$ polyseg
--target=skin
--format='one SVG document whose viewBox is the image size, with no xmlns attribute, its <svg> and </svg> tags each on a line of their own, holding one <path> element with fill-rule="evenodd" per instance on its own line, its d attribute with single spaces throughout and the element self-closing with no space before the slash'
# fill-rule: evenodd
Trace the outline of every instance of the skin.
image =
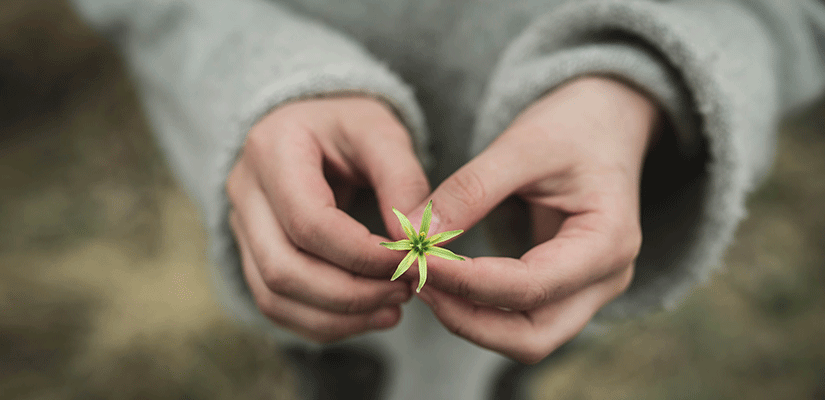
<svg viewBox="0 0 825 400">
<path fill-rule="evenodd" d="M 410 210 L 430 192 L 429 184 L 415 155 L 409 133 L 382 102 L 364 97 L 338 97 L 294 102 L 278 108 L 258 123 L 249 134 L 241 155 L 228 178 L 226 188 L 232 207 L 230 222 L 239 245 L 245 277 L 259 308 L 278 325 L 314 341 L 331 342 L 372 330 L 393 327 L 400 319 L 400 304 L 409 300 L 411 293 L 406 282 L 389 282 L 393 268 L 402 257 L 377 245 L 389 239 L 373 234 L 341 210 L 356 187 L 368 186 L 374 188 L 385 221 L 397 221 L 390 207 Z"/>
<path fill-rule="evenodd" d="M 659 110 L 651 100 L 628 86 L 607 78 L 587 77 L 568 83 L 537 101 L 520 115 L 504 133 L 483 152 L 443 182 L 431 196 L 434 203 L 432 229 L 436 232 L 450 229 L 469 229 L 509 195 L 519 196 L 529 204 L 537 244 L 519 259 L 484 257 L 459 262 L 433 259 L 429 266 L 430 280 L 419 296 L 450 331 L 479 345 L 528 364 L 536 363 L 579 333 L 600 308 L 626 290 L 632 279 L 634 262 L 641 245 L 639 198 L 642 165 L 657 125 Z"/>
<path fill-rule="evenodd" d="M 375 190 L 387 229 L 395 239 L 404 236 L 390 210 L 392 205 L 418 221 L 429 198 L 435 202 L 430 232 L 470 228 L 508 196 L 519 196 L 529 204 L 537 244 L 519 259 L 484 257 L 455 262 L 429 257 L 429 279 L 419 295 L 445 327 L 460 337 L 525 363 L 536 363 L 577 334 L 600 308 L 627 289 L 632 277 L 634 260 L 640 248 L 639 191 L 642 164 L 657 124 L 659 110 L 651 100 L 623 83 L 608 78 L 582 77 L 557 88 L 528 107 L 494 143 L 431 192 L 404 127 L 381 102 L 361 96 L 306 100 L 281 106 L 254 127 L 226 185 L 234 210 L 229 216 L 241 251 L 245 275 L 260 309 L 277 324 L 315 341 L 327 342 L 396 325 L 400 317 L 399 304 L 409 299 L 418 276 L 405 274 L 406 281 L 387 281 L 402 256 L 375 245 L 388 239 L 373 235 L 338 208 L 353 188 L 365 185 Z"/>
</svg>

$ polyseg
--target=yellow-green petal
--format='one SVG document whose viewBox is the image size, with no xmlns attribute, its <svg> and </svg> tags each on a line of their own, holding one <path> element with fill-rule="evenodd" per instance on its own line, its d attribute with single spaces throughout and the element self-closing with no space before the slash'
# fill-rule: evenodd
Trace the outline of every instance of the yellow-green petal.
<svg viewBox="0 0 825 400">
<path fill-rule="evenodd" d="M 454 230 L 440 233 L 432 236 L 426 240 L 429 245 L 434 245 L 448 240 L 453 238 L 463 233 L 463 230 Z"/>
<path fill-rule="evenodd" d="M 444 259 L 451 260 L 458 260 L 462 261 L 466 260 L 462 257 L 457 255 L 450 250 L 439 247 L 431 247 L 426 250 L 426 254 L 433 255 Z"/>
<path fill-rule="evenodd" d="M 432 217 L 432 207 L 434 201 L 430 200 L 425 208 L 422 216 L 422 220 L 419 233 L 420 236 L 425 237 L 428 233 Z"/>
<path fill-rule="evenodd" d="M 391 282 L 395 280 L 403 274 L 409 268 L 416 257 L 416 252 L 410 251 L 402 260 L 391 278 Z"/>
<path fill-rule="evenodd" d="M 393 206 L 392 210 L 395 214 L 399 220 L 405 233 L 410 240 L 415 240 L 416 236 L 414 228 L 408 218 L 403 214 L 395 208 Z"/>
<path fill-rule="evenodd" d="M 401 240 L 393 242 L 381 242 L 380 245 L 392 250 L 408 250 L 412 249 L 412 241 L 404 239 L 406 240 Z"/>
<path fill-rule="evenodd" d="M 422 289 L 424 285 L 427 278 L 427 266 L 426 257 L 423 253 L 418 255 L 418 262 L 419 276 L 420 276 L 419 280 L 419 284 L 416 290 L 417 294 Z"/>
</svg>

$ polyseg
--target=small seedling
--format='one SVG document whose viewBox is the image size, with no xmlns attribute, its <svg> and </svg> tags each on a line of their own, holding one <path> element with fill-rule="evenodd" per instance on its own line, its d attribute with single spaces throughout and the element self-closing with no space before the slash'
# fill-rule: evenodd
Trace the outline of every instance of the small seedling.
<svg viewBox="0 0 825 400">
<path fill-rule="evenodd" d="M 419 233 L 416 234 L 413 226 L 407 217 L 393 207 L 393 211 L 398 218 L 408 239 L 401 240 L 394 242 L 382 242 L 381 245 L 392 250 L 409 251 L 397 268 L 391 279 L 393 281 L 403 274 L 412 264 L 414 260 L 418 259 L 419 277 L 419 284 L 415 292 L 420 292 L 425 283 L 427 276 L 427 268 L 426 255 L 434 255 L 449 260 L 464 260 L 464 258 L 455 254 L 451 251 L 435 245 L 453 238 L 461 234 L 464 230 L 456 230 L 444 232 L 427 237 L 432 216 L 432 199 L 427 205 L 423 213 Z"/>
</svg>

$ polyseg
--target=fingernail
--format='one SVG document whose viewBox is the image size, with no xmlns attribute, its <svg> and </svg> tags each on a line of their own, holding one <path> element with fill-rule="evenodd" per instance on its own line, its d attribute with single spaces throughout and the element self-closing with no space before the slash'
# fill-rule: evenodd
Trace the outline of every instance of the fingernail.
<svg viewBox="0 0 825 400">
<path fill-rule="evenodd" d="M 431 236 L 432 234 L 440 232 L 440 219 L 439 219 L 437 211 L 433 208 L 432 215 L 432 216 L 430 224 L 429 235 Z M 423 210 L 422 213 L 423 215 Z"/>
<path fill-rule="evenodd" d="M 437 211 L 433 208 L 429 231 L 429 235 L 439 232 L 439 226 L 440 220 Z M 422 208 L 411 214 L 410 219 L 416 229 L 420 229 L 420 227 L 422 220 L 424 208 Z"/>
<path fill-rule="evenodd" d="M 417 233 L 420 228 L 423 213 L 423 209 L 410 214 L 409 217 L 410 220 Z"/>
<path fill-rule="evenodd" d="M 370 319 L 368 323 L 373 329 L 385 329 L 394 326 L 396 322 L 396 313 L 394 310 L 385 308 L 375 313 Z"/>
</svg>

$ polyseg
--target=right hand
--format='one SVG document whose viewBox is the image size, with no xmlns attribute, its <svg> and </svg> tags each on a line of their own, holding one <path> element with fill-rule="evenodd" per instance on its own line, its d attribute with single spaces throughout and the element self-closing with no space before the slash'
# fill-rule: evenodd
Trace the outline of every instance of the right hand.
<svg viewBox="0 0 825 400">
<path fill-rule="evenodd" d="M 378 243 L 389 239 L 375 235 L 343 211 L 341 203 L 359 186 L 369 185 L 375 192 L 386 226 L 397 226 L 391 206 L 408 212 L 430 193 L 429 183 L 415 155 L 409 134 L 385 104 L 372 98 L 352 96 L 298 101 L 276 108 L 251 129 L 239 159 L 227 181 L 226 188 L 232 207 L 230 222 L 239 246 L 244 274 L 257 305 L 263 313 L 278 325 L 313 341 L 330 342 L 372 330 L 393 327 L 400 319 L 400 305 L 411 297 L 409 284 L 388 280 L 403 255 L 385 250 Z"/>
</svg>

